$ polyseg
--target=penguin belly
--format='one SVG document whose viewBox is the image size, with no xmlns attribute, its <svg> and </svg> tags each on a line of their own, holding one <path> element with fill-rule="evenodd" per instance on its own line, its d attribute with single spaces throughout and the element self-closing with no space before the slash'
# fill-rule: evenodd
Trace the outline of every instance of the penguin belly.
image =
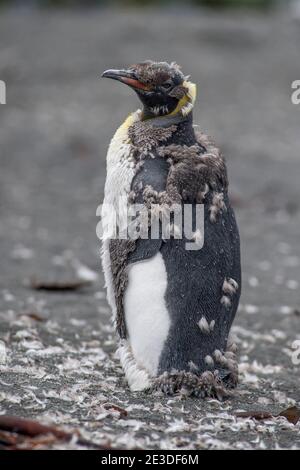
<svg viewBox="0 0 300 470">
<path fill-rule="evenodd" d="M 125 318 L 128 335 L 128 341 L 133 355 L 138 365 L 143 369 L 152 377 L 157 376 L 160 359 L 167 338 L 169 333 L 171 322 L 165 300 L 165 295 L 167 288 L 167 273 L 162 253 L 158 252 L 149 259 L 128 265 L 128 284 L 124 299 L 124 304 Z"/>
</svg>

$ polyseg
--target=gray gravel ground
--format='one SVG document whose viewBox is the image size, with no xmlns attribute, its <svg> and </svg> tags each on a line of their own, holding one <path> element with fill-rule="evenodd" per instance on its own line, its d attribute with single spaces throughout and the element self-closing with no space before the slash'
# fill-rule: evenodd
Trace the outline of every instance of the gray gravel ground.
<svg viewBox="0 0 300 470">
<path fill-rule="evenodd" d="M 66 13 L 0 12 L 0 79 L 7 81 L 7 106 L 0 106 L 0 235 L 1 239 L 0 300 L 0 412 L 33 418 L 82 431 L 82 435 L 98 443 L 108 443 L 117 448 L 176 449 L 233 449 L 300 448 L 300 422 L 295 426 L 283 418 L 260 421 L 235 417 L 235 412 L 243 410 L 266 410 L 276 414 L 290 406 L 300 405 L 299 377 L 300 367 L 292 363 L 293 341 L 300 340 L 299 159 L 299 125 L 300 107 L 291 103 L 291 81 L 300 79 L 299 60 L 300 24 L 285 16 L 219 15 L 196 10 L 146 11 L 137 12 L 133 10 Z M 111 81 L 99 80 L 100 73 L 106 68 L 123 66 L 147 58 L 177 60 L 199 85 L 195 117 L 201 128 L 215 137 L 227 158 L 232 194 L 241 231 L 244 283 L 240 309 L 234 328 L 239 347 L 241 381 L 236 395 L 224 403 L 129 393 L 115 355 L 115 337 L 110 321 L 110 312 L 105 299 L 96 232 L 96 209 L 103 196 L 106 148 L 115 129 L 128 113 L 137 107 L 137 100 L 127 88 Z M 30 289 L 30 278 L 70 282 L 79 277 L 93 279 L 92 285 L 75 292 L 41 292 Z M 127 411 L 126 416 L 110 405 L 116 405 Z M 53 444 L 51 448 L 68 447 L 64 444 Z"/>
</svg>

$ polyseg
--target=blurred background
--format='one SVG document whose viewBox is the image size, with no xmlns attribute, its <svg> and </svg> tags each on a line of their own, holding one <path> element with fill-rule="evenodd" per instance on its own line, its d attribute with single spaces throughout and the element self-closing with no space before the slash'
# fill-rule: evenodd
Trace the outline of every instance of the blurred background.
<svg viewBox="0 0 300 470">
<path fill-rule="evenodd" d="M 28 9 L 28 6 L 38 6 L 45 7 L 49 6 L 58 7 L 64 6 L 69 7 L 79 6 L 84 8 L 88 7 L 119 6 L 133 6 L 142 7 L 147 5 L 163 7 L 172 4 L 178 6 L 183 3 L 177 0 L 29 0 L 25 2 L 21 0 L 1 0 L 2 4 L 11 6 L 24 6 Z M 287 3 L 295 0 L 190 0 L 184 3 L 188 5 L 205 6 L 216 8 L 222 8 L 226 7 L 233 8 L 264 8 L 277 6 L 281 4 L 285 8 Z"/>
<path fill-rule="evenodd" d="M 7 104 L 0 107 L 0 174 L 1 248 L 5 266 L 0 276 L 9 276 L 16 285 L 32 271 L 45 271 L 52 257 L 68 250 L 99 272 L 98 241 L 95 235 L 96 207 L 102 201 L 107 147 L 115 129 L 129 112 L 139 106 L 136 96 L 120 84 L 100 79 L 102 70 L 112 67 L 121 67 L 146 59 L 177 61 L 198 85 L 198 97 L 194 116 L 201 129 L 215 137 L 228 161 L 232 197 L 241 218 L 248 217 L 240 226 L 246 237 L 259 234 L 254 243 L 244 243 L 244 271 L 251 277 L 248 265 L 261 258 L 265 244 L 272 262 L 277 262 L 275 244 L 290 235 L 298 213 L 299 107 L 291 103 L 291 83 L 299 77 L 300 2 L 273 0 L 192 0 L 184 3 L 168 0 L 83 1 L 77 0 L 39 0 L 33 1 L 2 0 L 0 11 L 0 79 L 7 83 Z M 280 228 L 270 229 L 270 236 L 279 238 L 272 243 L 261 238 L 268 219 L 273 225 L 280 216 L 284 222 Z M 12 262 L 10 254 L 24 245 L 28 258 L 27 264 Z M 255 208 L 254 226 L 249 211 Z M 284 217 L 293 217 L 291 223 Z"/>
<path fill-rule="evenodd" d="M 0 107 L 0 338 L 11 349 L 10 364 L 24 364 L 25 344 L 9 333 L 19 328 L 35 329 L 44 346 L 55 345 L 58 336 L 75 345 L 79 341 L 101 340 L 101 345 L 113 362 L 114 336 L 110 326 L 110 313 L 105 300 L 99 254 L 100 244 L 96 236 L 96 209 L 103 199 L 106 150 L 113 133 L 128 114 L 139 106 L 136 96 L 119 83 L 99 78 L 106 68 L 121 67 L 146 59 L 176 61 L 198 86 L 198 96 L 194 113 L 194 121 L 219 144 L 227 161 L 230 181 L 230 193 L 241 231 L 244 286 L 240 309 L 234 329 L 239 334 L 242 362 L 249 364 L 254 360 L 283 367 L 285 390 L 296 398 L 298 388 L 299 368 L 296 374 L 288 354 L 293 341 L 300 338 L 299 287 L 300 276 L 299 219 L 300 192 L 299 177 L 300 129 L 300 107 L 291 103 L 291 82 L 300 79 L 299 55 L 300 39 L 300 1 L 281 0 L 191 0 L 186 2 L 138 0 L 112 1 L 46 0 L 26 1 L 0 0 L 0 77 L 7 85 L 7 104 Z M 25 403 L 21 401 L 0 406 L 20 412 Z M 89 281 L 90 285 L 82 290 L 77 289 L 77 278 Z M 38 356 L 43 366 L 53 372 L 54 363 Z M 55 334 L 48 328 L 50 320 L 56 322 Z M 27 325 L 25 316 L 41 322 Z"/>
<path fill-rule="evenodd" d="M 137 6 L 154 5 L 161 6 L 173 4 L 178 6 L 181 2 L 174 0 L 111 0 L 113 1 L 105 0 L 29 0 L 25 2 L 21 0 L 1 0 L 2 4 L 12 6 L 16 5 L 28 7 L 29 6 L 52 6 L 56 7 L 58 6 L 75 7 L 73 6 L 87 7 L 91 6 L 100 7 L 111 5 L 118 5 L 116 6 L 129 5 Z M 245 7 L 262 8 L 271 6 L 280 3 L 288 3 L 283 0 L 191 0 L 184 3 L 200 6 L 206 6 L 219 8 L 220 7 Z"/>
</svg>

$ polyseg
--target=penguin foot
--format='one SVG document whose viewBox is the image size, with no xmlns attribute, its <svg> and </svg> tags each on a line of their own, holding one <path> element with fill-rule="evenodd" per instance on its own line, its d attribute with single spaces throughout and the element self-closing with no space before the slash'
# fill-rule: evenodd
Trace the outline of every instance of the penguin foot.
<svg viewBox="0 0 300 470">
<path fill-rule="evenodd" d="M 236 387 L 237 383 L 237 377 L 229 371 L 222 371 L 215 370 L 214 372 L 208 371 L 203 372 L 201 375 L 185 371 L 179 371 L 165 372 L 154 381 L 153 386 L 153 391 L 160 391 L 166 395 L 174 395 L 176 394 L 189 397 L 204 398 L 215 398 L 221 401 L 232 396 L 232 389 Z"/>
</svg>

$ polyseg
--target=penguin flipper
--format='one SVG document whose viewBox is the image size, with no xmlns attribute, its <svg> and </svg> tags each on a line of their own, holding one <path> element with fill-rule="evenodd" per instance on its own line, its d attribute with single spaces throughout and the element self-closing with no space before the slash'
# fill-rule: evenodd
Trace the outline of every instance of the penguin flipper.
<svg viewBox="0 0 300 470">
<path fill-rule="evenodd" d="M 140 169 L 135 176 L 132 182 L 132 189 L 135 195 L 134 202 L 136 204 L 146 205 L 146 197 L 145 192 L 149 191 L 153 194 L 153 198 L 160 193 L 165 192 L 167 176 L 169 171 L 169 164 L 165 159 L 157 157 L 156 158 L 148 157 L 143 160 L 143 163 Z M 149 229 L 148 237 L 147 239 L 137 238 L 135 245 L 135 249 L 128 257 L 128 264 L 148 259 L 154 257 L 159 252 L 162 242 L 161 236 L 157 239 L 152 238 Z"/>
</svg>

